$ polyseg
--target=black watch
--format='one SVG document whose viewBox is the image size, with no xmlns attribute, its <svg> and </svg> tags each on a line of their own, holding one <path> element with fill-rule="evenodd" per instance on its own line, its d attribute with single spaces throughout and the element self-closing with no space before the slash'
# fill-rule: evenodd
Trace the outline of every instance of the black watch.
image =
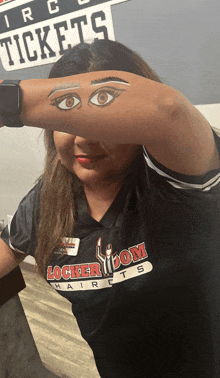
<svg viewBox="0 0 220 378">
<path fill-rule="evenodd" d="M 20 117 L 22 101 L 22 93 L 21 89 L 19 85 L 20 80 L 4 80 L 0 85 L 0 117 L 2 121 L 4 126 L 13 127 L 20 127 L 24 126 L 22 122 Z"/>
</svg>

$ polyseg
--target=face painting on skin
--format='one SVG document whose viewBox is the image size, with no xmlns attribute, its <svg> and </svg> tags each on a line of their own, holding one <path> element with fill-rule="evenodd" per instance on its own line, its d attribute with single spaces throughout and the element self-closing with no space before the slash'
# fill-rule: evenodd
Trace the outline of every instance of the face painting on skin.
<svg viewBox="0 0 220 378">
<path fill-rule="evenodd" d="M 92 107 L 92 105 L 103 107 L 109 105 L 114 102 L 115 98 L 119 97 L 120 95 L 126 89 L 116 88 L 105 84 L 112 83 L 118 83 L 124 85 L 131 86 L 128 82 L 122 79 L 115 77 L 108 77 L 102 78 L 97 80 L 91 81 L 91 86 L 96 86 L 103 85 L 100 89 L 95 90 L 89 97 L 87 104 L 88 106 Z M 80 109 L 82 105 L 82 100 L 78 93 L 70 91 L 60 96 L 51 99 L 51 105 L 55 106 L 61 110 L 70 110 L 74 108 Z M 80 84 L 76 83 L 68 83 L 70 84 L 61 85 L 56 87 L 52 90 L 48 96 L 49 99 L 53 94 L 57 92 L 69 90 L 76 89 L 80 88 Z"/>
<path fill-rule="evenodd" d="M 75 173 L 78 177 L 85 185 L 103 182 L 107 180 L 116 180 L 125 175 L 128 167 L 136 154 L 138 145 L 110 143 L 104 144 L 97 141 L 92 141 L 76 135 L 67 134 L 55 131 L 54 134 L 54 140 L 57 151 L 62 163 L 70 172 Z M 83 83 L 70 83 L 66 85 L 60 85 L 53 88 L 48 97 L 52 105 L 63 111 L 75 109 L 77 110 L 88 105 L 91 109 L 93 106 L 102 108 L 112 104 L 125 90 L 125 86 L 132 86 L 126 81 L 118 77 L 112 76 L 97 79 L 89 82 L 90 86 L 85 90 Z"/>
</svg>

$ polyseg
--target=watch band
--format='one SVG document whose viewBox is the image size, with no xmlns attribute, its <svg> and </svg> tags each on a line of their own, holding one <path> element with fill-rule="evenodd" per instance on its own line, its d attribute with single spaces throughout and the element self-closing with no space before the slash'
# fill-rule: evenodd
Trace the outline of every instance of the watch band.
<svg viewBox="0 0 220 378">
<path fill-rule="evenodd" d="M 3 115 L 3 112 L 0 116 L 1 119 L 4 126 L 18 128 L 23 127 L 24 125 L 21 119 L 18 115 Z"/>
<path fill-rule="evenodd" d="M 22 92 L 20 88 L 20 87 L 19 88 L 18 95 L 18 99 L 19 109 L 18 111 L 14 113 L 2 112 L 0 115 L 0 117 L 2 121 L 4 126 L 10 127 L 14 127 L 18 128 L 19 127 L 23 127 L 24 125 L 20 117 L 21 106 L 22 100 Z M 4 80 L 0 85 L 4 85 L 5 84 L 10 86 L 10 84 L 13 85 L 20 86 L 18 85 L 21 80 Z"/>
<path fill-rule="evenodd" d="M 3 80 L 1 84 L 14 84 L 18 85 L 21 80 L 17 80 L 15 79 L 13 80 Z"/>
</svg>

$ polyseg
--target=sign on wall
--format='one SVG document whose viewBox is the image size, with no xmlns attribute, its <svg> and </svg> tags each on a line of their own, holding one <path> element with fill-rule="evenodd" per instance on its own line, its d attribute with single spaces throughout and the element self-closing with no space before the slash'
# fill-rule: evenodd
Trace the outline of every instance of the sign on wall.
<svg viewBox="0 0 220 378">
<path fill-rule="evenodd" d="M 128 0 L 0 0 L 0 55 L 4 69 L 10 71 L 36 66 L 43 65 L 54 62 L 69 48 L 83 41 L 90 41 L 96 38 L 115 40 L 111 10 L 111 6 Z"/>
</svg>

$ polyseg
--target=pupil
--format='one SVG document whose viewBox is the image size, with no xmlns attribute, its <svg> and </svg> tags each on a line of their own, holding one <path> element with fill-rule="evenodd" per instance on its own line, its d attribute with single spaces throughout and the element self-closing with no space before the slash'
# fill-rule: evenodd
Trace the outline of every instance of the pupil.
<svg viewBox="0 0 220 378">
<path fill-rule="evenodd" d="M 74 99 L 72 98 L 70 98 L 66 100 L 66 106 L 69 107 L 70 107 L 74 105 Z"/>
<path fill-rule="evenodd" d="M 107 103 L 105 102 L 108 100 L 108 96 L 106 92 L 104 93 L 100 93 L 98 96 L 98 102 L 101 104 Z"/>
</svg>

